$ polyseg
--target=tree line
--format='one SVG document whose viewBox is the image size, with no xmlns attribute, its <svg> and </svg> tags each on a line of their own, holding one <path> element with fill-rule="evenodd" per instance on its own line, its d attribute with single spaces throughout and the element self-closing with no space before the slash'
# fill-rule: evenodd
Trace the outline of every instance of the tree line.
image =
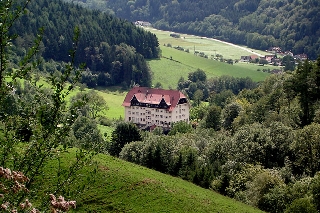
<svg viewBox="0 0 320 213">
<path fill-rule="evenodd" d="M 319 19 L 320 17 L 319 9 L 320 5 L 318 1 L 310 0 L 303 1 L 295 0 L 275 0 L 271 1 L 265 0 L 231 0 L 225 1 L 219 0 L 214 2 L 207 0 L 196 1 L 186 0 L 177 1 L 143 0 L 121 1 L 110 0 L 102 6 L 98 0 L 91 0 L 83 1 L 77 0 L 80 5 L 93 8 L 97 5 L 101 5 L 101 9 L 122 18 L 132 21 L 143 20 L 152 22 L 153 26 L 160 29 L 215 38 L 238 44 L 246 45 L 252 48 L 264 50 L 274 46 L 279 46 L 284 50 L 289 50 L 296 54 L 306 53 L 310 59 L 315 59 L 320 54 L 319 49 L 320 44 L 317 35 L 320 29 Z"/>
<path fill-rule="evenodd" d="M 183 77 L 179 78 L 177 89 L 185 93 L 190 100 L 193 100 L 193 106 L 199 106 L 201 101 L 215 102 L 219 105 L 223 102 L 219 100 L 217 103 L 216 99 L 222 99 L 228 97 L 228 98 L 237 95 L 241 91 L 245 89 L 252 89 L 258 86 L 258 83 L 254 82 L 249 77 L 243 78 L 237 78 L 230 76 L 225 75 L 208 79 L 204 71 L 198 68 L 197 70 L 188 74 L 188 79 L 185 80 Z M 224 97 L 222 96 L 227 95 Z"/>
</svg>

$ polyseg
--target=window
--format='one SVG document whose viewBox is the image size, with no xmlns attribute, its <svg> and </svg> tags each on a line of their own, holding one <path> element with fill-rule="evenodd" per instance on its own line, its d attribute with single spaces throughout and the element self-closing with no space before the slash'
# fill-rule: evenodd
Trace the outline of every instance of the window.
<svg viewBox="0 0 320 213">
<path fill-rule="evenodd" d="M 129 117 L 129 121 L 131 121 L 131 117 Z"/>
<path fill-rule="evenodd" d="M 160 115 L 160 118 L 163 118 L 163 115 Z"/>
</svg>

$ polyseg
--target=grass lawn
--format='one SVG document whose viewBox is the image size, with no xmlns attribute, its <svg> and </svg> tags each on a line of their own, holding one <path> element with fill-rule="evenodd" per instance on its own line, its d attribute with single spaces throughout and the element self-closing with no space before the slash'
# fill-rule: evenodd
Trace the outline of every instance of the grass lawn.
<svg viewBox="0 0 320 213">
<path fill-rule="evenodd" d="M 124 108 L 122 105 L 122 104 L 127 93 L 127 92 L 112 91 L 106 90 L 100 91 L 102 90 L 98 91 L 98 94 L 104 98 L 106 102 L 109 109 L 106 111 L 102 112 L 104 116 L 105 116 L 110 119 L 115 119 L 124 118 Z"/>
<path fill-rule="evenodd" d="M 114 127 L 110 126 L 98 125 L 98 128 L 103 136 L 105 136 L 106 133 L 106 137 L 103 138 L 107 141 L 111 141 L 112 137 L 111 138 L 112 134 L 113 130 L 114 132 Z"/>
<path fill-rule="evenodd" d="M 190 212 L 222 212 L 226 213 L 245 212 L 262 212 L 249 206 L 218 194 L 210 190 L 202 188 L 178 178 L 167 175 L 130 163 L 121 160 L 108 155 L 99 154 L 95 158 L 98 164 L 98 170 L 95 175 L 96 181 L 90 184 L 88 190 L 81 194 L 81 198 L 77 200 L 77 209 L 70 212 L 130 212 L 134 213 L 165 212 L 181 213 Z M 64 161 L 69 161 L 75 154 L 75 149 L 72 149 L 67 153 L 60 155 Z M 50 172 L 56 167 L 55 163 L 51 163 L 47 174 L 51 179 Z M 84 179 L 86 175 L 90 175 L 90 169 L 84 169 L 81 175 Z"/>
</svg>

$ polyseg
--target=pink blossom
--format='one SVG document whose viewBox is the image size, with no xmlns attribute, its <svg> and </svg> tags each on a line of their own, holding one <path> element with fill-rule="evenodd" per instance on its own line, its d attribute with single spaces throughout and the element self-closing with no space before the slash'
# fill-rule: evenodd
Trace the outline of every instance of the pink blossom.
<svg viewBox="0 0 320 213">
<path fill-rule="evenodd" d="M 1 206 L 2 209 L 7 210 L 9 206 L 9 203 L 7 201 L 5 204 L 4 202 Z"/>
<path fill-rule="evenodd" d="M 40 211 L 34 208 L 29 212 L 32 213 L 40 213 Z"/>
</svg>

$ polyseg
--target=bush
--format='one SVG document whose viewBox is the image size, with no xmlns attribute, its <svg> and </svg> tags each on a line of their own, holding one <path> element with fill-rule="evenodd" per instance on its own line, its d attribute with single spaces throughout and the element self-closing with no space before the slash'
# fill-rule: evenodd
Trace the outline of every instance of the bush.
<svg viewBox="0 0 320 213">
<path fill-rule="evenodd" d="M 107 149 L 109 153 L 110 154 L 118 157 L 123 147 L 127 144 L 133 141 L 141 141 L 142 139 L 140 132 L 136 125 L 130 122 L 119 122 L 121 123 L 117 124 L 116 128 L 112 133 L 112 139 Z"/>
<path fill-rule="evenodd" d="M 310 198 L 301 198 L 293 201 L 290 206 L 286 209 L 285 213 L 317 213 L 317 210 L 310 200 Z"/>
</svg>

